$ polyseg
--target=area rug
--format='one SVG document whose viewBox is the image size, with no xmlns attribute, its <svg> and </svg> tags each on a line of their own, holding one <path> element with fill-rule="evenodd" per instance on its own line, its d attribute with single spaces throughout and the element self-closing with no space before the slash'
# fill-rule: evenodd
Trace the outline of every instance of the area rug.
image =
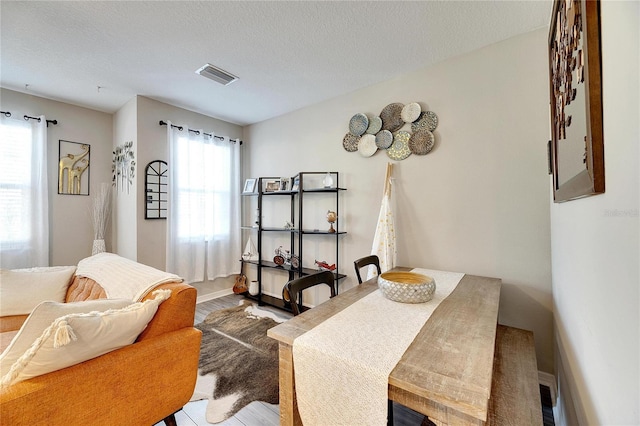
<svg viewBox="0 0 640 426">
<path fill-rule="evenodd" d="M 254 401 L 262 401 L 277 405 L 279 392 L 278 377 L 278 342 L 266 335 L 267 330 L 286 320 L 268 311 L 259 308 L 248 301 L 242 301 L 240 306 L 216 311 L 209 314 L 202 323 L 194 326 L 203 332 L 197 382 L 191 401 L 208 399 L 206 410 L 206 420 L 210 423 L 219 423 L 231 417 L 248 404 Z"/>
</svg>

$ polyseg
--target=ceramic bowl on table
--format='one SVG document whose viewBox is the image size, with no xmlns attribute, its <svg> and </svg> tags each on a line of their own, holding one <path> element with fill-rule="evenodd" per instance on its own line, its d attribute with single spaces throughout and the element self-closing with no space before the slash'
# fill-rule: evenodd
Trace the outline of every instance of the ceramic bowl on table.
<svg viewBox="0 0 640 426">
<path fill-rule="evenodd" d="M 432 299 L 435 292 L 436 286 L 435 280 L 431 277 L 425 275 L 412 272 L 384 272 L 378 278 L 378 286 L 383 295 L 387 298 L 394 301 L 404 303 L 423 303 Z"/>
</svg>

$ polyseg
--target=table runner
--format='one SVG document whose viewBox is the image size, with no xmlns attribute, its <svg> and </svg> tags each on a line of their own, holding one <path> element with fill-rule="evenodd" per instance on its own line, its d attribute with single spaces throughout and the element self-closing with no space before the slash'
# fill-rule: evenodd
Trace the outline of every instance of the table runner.
<svg viewBox="0 0 640 426">
<path fill-rule="evenodd" d="M 387 417 L 388 376 L 437 306 L 453 291 L 465 274 L 415 268 L 412 272 L 420 273 L 433 277 L 436 283 L 436 291 L 433 299 L 427 303 L 415 304 L 398 303 L 387 299 L 377 290 L 344 309 L 311 330 L 295 339 L 293 343 L 293 354 L 297 403 L 304 426 L 323 425 L 385 425 Z"/>
</svg>

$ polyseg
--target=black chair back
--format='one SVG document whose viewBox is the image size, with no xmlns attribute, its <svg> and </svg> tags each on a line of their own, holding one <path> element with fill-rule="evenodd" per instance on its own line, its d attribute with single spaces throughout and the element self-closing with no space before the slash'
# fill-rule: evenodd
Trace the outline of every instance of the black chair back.
<svg viewBox="0 0 640 426">
<path fill-rule="evenodd" d="M 355 261 L 354 260 L 354 265 L 357 278 L 360 285 L 363 281 L 360 274 L 360 269 L 366 266 L 371 265 L 376 265 L 378 275 L 380 275 L 381 271 L 379 259 L 377 255 L 368 255 L 370 256 L 363 257 Z"/>
<path fill-rule="evenodd" d="M 283 293 L 287 292 L 294 317 L 300 314 L 302 306 L 302 291 L 306 289 L 317 285 L 324 284 L 330 287 L 331 297 L 336 296 L 335 283 L 335 277 L 333 273 L 329 271 L 324 271 L 309 275 L 308 275 L 292 280 L 285 284 Z"/>
</svg>

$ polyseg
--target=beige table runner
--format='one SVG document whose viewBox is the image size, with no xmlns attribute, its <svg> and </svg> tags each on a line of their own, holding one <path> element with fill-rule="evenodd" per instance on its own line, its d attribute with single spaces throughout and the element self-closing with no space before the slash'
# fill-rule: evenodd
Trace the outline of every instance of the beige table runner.
<svg viewBox="0 0 640 426">
<path fill-rule="evenodd" d="M 433 277 L 436 283 L 436 293 L 430 302 L 419 304 L 404 304 L 388 300 L 377 290 L 328 319 L 313 329 L 293 341 L 293 353 L 297 402 L 302 421 L 305 426 L 324 425 L 328 426 L 347 425 L 386 425 L 388 376 L 437 306 L 454 290 L 465 274 L 424 269 L 415 269 L 412 271 Z"/>
</svg>

